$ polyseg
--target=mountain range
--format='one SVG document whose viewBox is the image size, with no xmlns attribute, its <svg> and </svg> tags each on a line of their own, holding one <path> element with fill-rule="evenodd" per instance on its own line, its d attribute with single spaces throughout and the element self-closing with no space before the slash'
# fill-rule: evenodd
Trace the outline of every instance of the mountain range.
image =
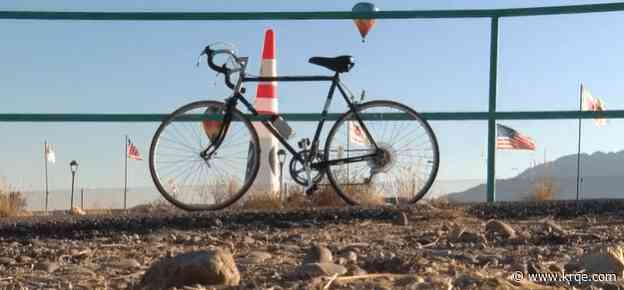
<svg viewBox="0 0 624 290">
<path fill-rule="evenodd" d="M 572 154 L 528 168 L 513 178 L 496 180 L 496 200 L 505 200 L 510 201 L 531 199 L 533 186 L 545 177 L 554 182 L 555 188 L 553 199 L 575 199 L 577 187 L 577 154 Z M 622 189 L 624 185 L 624 150 L 620 151 L 604 153 L 599 151 L 592 154 L 582 153 L 580 157 L 581 161 L 581 175 L 580 198 L 584 199 L 597 198 L 623 198 Z M 486 201 L 486 184 L 481 184 L 460 192 L 451 193 L 447 196 L 449 200 L 463 202 Z"/>
</svg>

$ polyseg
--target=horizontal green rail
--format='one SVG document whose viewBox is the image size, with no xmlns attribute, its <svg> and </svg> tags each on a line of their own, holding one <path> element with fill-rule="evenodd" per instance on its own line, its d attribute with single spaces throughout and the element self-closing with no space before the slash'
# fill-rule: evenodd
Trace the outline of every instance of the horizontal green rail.
<svg viewBox="0 0 624 290">
<path fill-rule="evenodd" d="M 603 4 L 593 4 L 527 8 L 492 9 L 454 10 L 398 11 L 358 12 L 332 11 L 286 12 L 93 12 L 49 11 L 0 11 L 0 19 L 56 20 L 93 20 L 116 21 L 212 21 L 235 20 L 317 20 L 340 19 L 368 18 L 387 19 L 438 18 L 459 18 L 502 17 L 548 15 L 605 12 L 624 10 L 624 3 L 605 3 Z"/>
<path fill-rule="evenodd" d="M 19 113 L 17 114 L 0 114 L 0 122 L 157 122 L 161 121 L 169 115 L 166 114 L 48 114 L 44 113 L 38 114 L 31 114 Z M 610 110 L 601 112 L 581 111 L 529 111 L 507 112 L 498 112 L 492 113 L 497 120 L 523 120 L 546 119 L 576 119 L 580 118 L 584 119 L 599 118 L 624 118 L 624 110 Z M 425 119 L 434 121 L 469 120 L 488 120 L 490 113 L 486 112 L 429 112 L 422 114 Z M 321 114 L 313 113 L 286 113 L 280 115 L 289 121 L 318 121 Z M 385 120 L 399 120 L 403 118 L 395 114 L 385 114 Z M 342 115 L 337 113 L 332 113 L 328 115 L 328 120 L 336 120 Z M 250 116 L 252 120 L 257 120 L 268 119 L 268 117 L 256 117 Z M 189 120 L 205 119 L 204 115 L 198 115 L 196 119 L 191 117 Z"/>
</svg>

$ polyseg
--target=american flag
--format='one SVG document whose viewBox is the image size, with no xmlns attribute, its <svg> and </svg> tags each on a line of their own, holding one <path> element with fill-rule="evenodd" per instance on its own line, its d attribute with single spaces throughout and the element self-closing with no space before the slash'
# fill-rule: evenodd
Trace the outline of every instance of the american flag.
<svg viewBox="0 0 624 290">
<path fill-rule="evenodd" d="M 497 123 L 497 139 L 496 143 L 497 149 L 504 149 L 531 150 L 535 150 L 536 146 L 534 140 L 527 136 L 521 134 L 515 130 L 509 127 Z"/>
<path fill-rule="evenodd" d="M 350 121 L 348 122 L 349 132 L 349 137 L 351 142 L 362 145 L 366 145 L 368 144 L 368 140 L 363 129 L 355 122 L 357 121 Z"/>
<path fill-rule="evenodd" d="M 45 147 L 45 158 L 47 162 L 54 164 L 56 160 L 55 153 L 53 148 L 51 144 L 47 144 L 46 142 Z"/>
<path fill-rule="evenodd" d="M 581 88 L 582 110 L 585 111 L 604 111 L 605 107 L 604 102 L 599 98 L 592 95 L 588 88 L 581 84 Z M 594 119 L 596 125 L 599 127 L 603 126 L 607 124 L 607 119 L 601 118 Z"/>
<path fill-rule="evenodd" d="M 128 159 L 137 160 L 143 160 L 136 146 L 128 139 L 127 152 Z"/>
</svg>

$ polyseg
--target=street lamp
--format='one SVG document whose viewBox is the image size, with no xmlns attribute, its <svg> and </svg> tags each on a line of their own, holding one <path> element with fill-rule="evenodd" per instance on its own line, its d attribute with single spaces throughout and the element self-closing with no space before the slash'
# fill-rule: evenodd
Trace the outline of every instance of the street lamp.
<svg viewBox="0 0 624 290">
<path fill-rule="evenodd" d="M 285 199 L 284 183 L 283 174 L 283 168 L 285 161 L 286 157 L 286 153 L 284 149 L 280 149 L 277 153 L 280 167 L 280 192 L 282 201 L 286 200 Z"/>
<path fill-rule="evenodd" d="M 78 163 L 74 160 L 73 159 L 70 163 L 70 168 L 72 175 L 72 183 L 71 192 L 70 211 L 74 206 L 73 207 L 74 198 L 74 187 L 75 177 L 78 167 Z"/>
</svg>

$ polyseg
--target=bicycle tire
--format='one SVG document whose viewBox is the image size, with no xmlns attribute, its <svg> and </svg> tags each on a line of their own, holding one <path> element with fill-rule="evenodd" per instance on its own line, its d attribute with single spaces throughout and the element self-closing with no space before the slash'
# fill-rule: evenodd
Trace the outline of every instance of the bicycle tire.
<svg viewBox="0 0 624 290">
<path fill-rule="evenodd" d="M 414 110 L 407 106 L 397 102 L 384 100 L 378 100 L 359 104 L 356 108 L 345 113 L 338 119 L 329 132 L 325 146 L 325 160 L 329 164 L 326 171 L 327 177 L 337 194 L 345 200 L 349 205 L 371 205 L 393 203 L 415 203 L 423 197 L 431 187 L 437 175 L 439 164 L 439 151 L 437 139 L 428 122 Z M 399 140 L 402 134 L 415 130 L 421 130 L 426 137 L 429 146 L 430 154 L 422 155 L 426 162 L 424 167 L 429 168 L 424 178 L 409 177 L 413 180 L 402 181 L 396 177 L 378 177 L 384 174 L 389 175 L 389 171 L 396 169 L 401 171 L 400 177 L 408 177 L 419 171 L 412 171 L 413 167 L 420 167 L 419 165 L 409 164 L 408 157 L 412 158 L 412 153 L 419 154 L 427 150 L 418 151 L 412 148 L 411 140 Z M 345 130 L 349 132 L 347 136 L 347 154 L 359 155 L 372 154 L 374 147 L 370 144 L 375 143 L 381 148 L 375 160 L 352 163 L 332 164 L 330 160 L 344 158 L 345 152 L 340 134 Z M 370 120 L 362 120 L 375 142 L 370 142 L 355 117 L 357 111 L 358 117 L 362 114 L 372 116 Z M 408 125 L 402 124 L 398 130 L 387 130 L 388 123 L 397 124 L 404 121 Z M 394 117 L 385 118 L 383 113 L 387 111 L 391 113 L 392 108 L 399 118 Z M 362 140 L 354 140 L 352 135 L 366 138 Z M 349 149 L 349 144 L 357 141 L 362 143 L 355 143 L 353 149 Z M 355 176 L 359 173 L 363 175 L 370 174 L 369 178 Z M 377 184 L 371 184 L 379 178 L 384 178 Z M 395 195 L 394 199 L 387 193 L 393 191 Z M 394 183 L 396 189 L 391 189 L 390 183 Z M 359 168 L 354 168 L 352 164 L 360 164 Z M 382 126 L 383 130 L 375 131 L 378 127 Z M 411 128 L 413 124 L 419 127 Z M 400 142 L 394 145 L 390 142 Z M 358 131 L 364 135 L 358 135 Z"/>
<path fill-rule="evenodd" d="M 190 168 L 191 172 L 201 172 L 195 174 L 213 177 L 217 180 L 203 183 L 199 182 L 197 186 L 191 183 L 187 188 L 190 192 L 200 190 L 197 194 L 199 198 L 207 199 L 209 194 L 206 190 L 213 190 L 212 198 L 214 203 L 189 202 L 182 200 L 177 192 L 178 186 L 166 186 L 167 181 L 161 175 L 164 171 L 160 169 L 160 164 L 165 164 L 159 157 L 159 150 L 162 145 L 173 141 L 163 135 L 166 129 L 182 123 L 174 123 L 174 121 L 184 121 L 182 117 L 187 113 L 199 110 L 199 113 L 207 113 L 209 108 L 223 114 L 225 110 L 225 103 L 213 101 L 198 101 L 180 107 L 163 120 L 154 135 L 151 143 L 149 155 L 149 168 L 152 179 L 156 187 L 164 198 L 176 206 L 187 211 L 216 210 L 226 208 L 241 198 L 249 188 L 255 179 L 259 169 L 259 161 L 260 151 L 258 135 L 254 127 L 246 116 L 236 109 L 231 110 L 232 119 L 223 138 L 223 142 L 215 152 L 214 159 L 207 161 L 199 158 L 191 160 L 200 164 Z M 234 179 L 228 179 L 225 173 L 217 172 L 217 176 L 208 174 L 208 168 L 214 168 L 220 161 L 225 163 L 225 159 L 217 154 L 229 150 L 227 141 L 237 136 L 238 132 L 232 132 L 235 127 L 247 132 L 240 143 L 244 146 L 248 143 L 246 169 L 239 187 L 234 188 L 235 184 Z M 199 143 L 198 152 L 194 152 L 190 149 L 191 155 L 182 155 L 176 151 L 169 156 L 181 156 L 178 158 L 193 158 L 193 154 L 198 153 L 207 146 L 202 143 L 213 142 L 205 126 L 211 120 L 199 120 L 198 126 L 188 125 L 179 127 L 191 128 L 201 132 L 195 135 Z M 187 144 L 171 146 L 177 150 L 192 148 Z M 175 135 L 188 142 L 188 134 L 183 134 Z M 190 170 L 175 164 L 182 170 Z M 192 159 L 181 159 L 180 163 Z M 193 182 L 199 177 L 194 176 Z M 199 130 L 201 124 L 203 132 Z M 224 172 L 229 173 L 224 168 Z M 188 175 L 184 180 L 188 180 Z M 196 192 L 191 192 L 192 196 Z"/>
</svg>

